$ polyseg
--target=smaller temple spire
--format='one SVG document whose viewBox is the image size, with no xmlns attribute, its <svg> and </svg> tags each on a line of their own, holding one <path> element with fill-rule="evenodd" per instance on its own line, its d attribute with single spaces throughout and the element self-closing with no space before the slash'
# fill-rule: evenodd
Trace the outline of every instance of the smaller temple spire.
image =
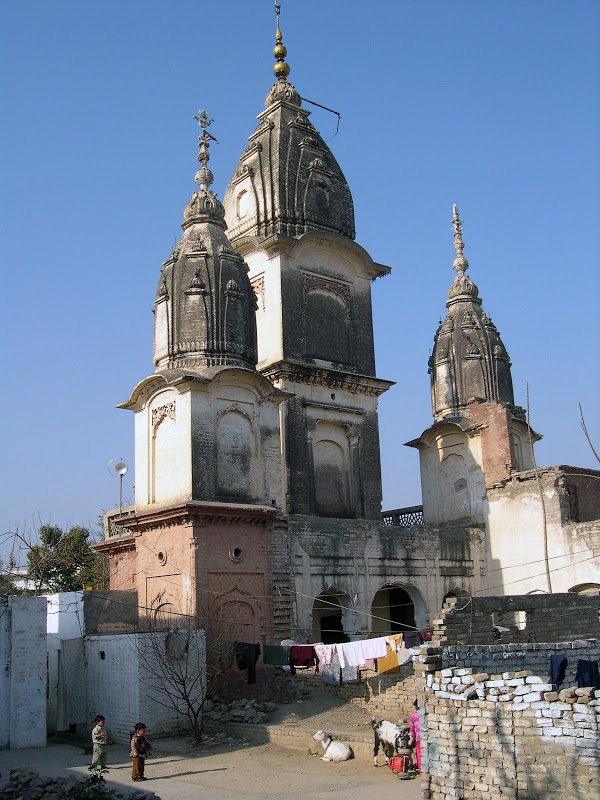
<svg viewBox="0 0 600 800">
<path fill-rule="evenodd" d="M 277 63 L 273 66 L 273 72 L 279 81 L 285 81 L 290 72 L 290 68 L 285 59 L 288 51 L 282 42 L 282 35 L 279 23 L 280 8 L 280 4 L 275 0 L 276 26 L 276 42 L 273 53 Z"/>
<path fill-rule="evenodd" d="M 453 246 L 457 254 L 457 256 L 453 263 L 453 269 L 457 271 L 459 277 L 463 277 L 464 274 L 469 267 L 469 263 L 463 254 L 464 244 L 462 237 L 462 231 L 463 223 L 459 216 L 459 210 L 457 205 L 453 203 L 453 216 L 452 220 L 454 235 L 454 242 Z"/>
</svg>

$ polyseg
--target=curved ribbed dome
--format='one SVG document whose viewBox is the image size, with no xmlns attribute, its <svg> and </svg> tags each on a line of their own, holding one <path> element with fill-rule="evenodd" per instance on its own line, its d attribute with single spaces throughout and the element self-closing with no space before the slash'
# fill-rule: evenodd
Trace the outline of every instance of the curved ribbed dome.
<svg viewBox="0 0 600 800">
<path fill-rule="evenodd" d="M 308 118 L 311 113 L 301 107 L 300 97 L 290 82 L 279 79 L 267 95 L 266 110 L 259 115 L 259 123 L 239 161 L 225 193 L 224 204 L 229 238 L 233 243 L 245 236 L 267 237 L 276 234 L 298 237 L 309 231 L 321 230 L 355 239 L 353 200 L 346 178 L 330 150 Z"/>
<path fill-rule="evenodd" d="M 162 268 L 155 303 L 154 361 L 157 371 L 176 369 L 196 370 L 219 365 L 235 366 L 254 369 L 257 362 L 255 316 L 256 298 L 248 278 L 248 267 L 240 256 L 235 253 L 225 233 L 224 207 L 210 188 L 214 178 L 207 167 L 209 138 L 213 138 L 205 131 L 209 123 L 204 112 L 200 112 L 200 123 L 204 133 L 199 138 L 201 167 L 195 175 L 200 190 L 194 192 L 184 211 L 183 236 Z"/>
<path fill-rule="evenodd" d="M 510 360 L 499 333 L 491 319 L 483 310 L 477 286 L 464 273 L 469 264 L 462 254 L 462 223 L 458 217 L 458 209 L 454 205 L 455 248 L 458 254 L 453 266 L 458 272 L 448 292 L 447 315 L 435 334 L 433 352 L 429 361 L 429 372 L 431 376 L 432 404 L 433 415 L 436 421 L 461 413 L 472 399 L 494 400 L 513 406 L 514 402 Z"/>
</svg>

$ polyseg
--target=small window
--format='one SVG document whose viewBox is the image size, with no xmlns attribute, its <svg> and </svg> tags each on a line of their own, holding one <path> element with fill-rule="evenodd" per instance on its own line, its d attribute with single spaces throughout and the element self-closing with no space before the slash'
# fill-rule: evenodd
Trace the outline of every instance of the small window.
<svg viewBox="0 0 600 800">
<path fill-rule="evenodd" d="M 99 654 L 100 660 L 105 660 L 106 656 L 105 655 L 105 651 L 99 651 Z"/>
</svg>

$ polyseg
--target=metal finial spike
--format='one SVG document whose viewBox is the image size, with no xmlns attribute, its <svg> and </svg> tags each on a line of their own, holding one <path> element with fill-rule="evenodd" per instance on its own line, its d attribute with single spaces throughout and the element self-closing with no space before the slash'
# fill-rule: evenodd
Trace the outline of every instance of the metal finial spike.
<svg viewBox="0 0 600 800">
<path fill-rule="evenodd" d="M 462 231 L 463 223 L 459 216 L 459 210 L 457 205 L 453 203 L 453 216 L 452 220 L 454 235 L 454 241 L 453 246 L 457 254 L 452 267 L 458 272 L 459 276 L 463 276 L 469 265 L 467 259 L 463 256 L 464 244 L 462 237 Z"/>
<path fill-rule="evenodd" d="M 279 23 L 280 8 L 280 4 L 275 0 L 276 26 L 276 43 L 272 53 L 276 59 L 276 63 L 273 67 L 273 72 L 279 81 L 285 81 L 290 72 L 290 66 L 285 62 L 285 57 L 287 54 L 287 50 L 282 41 L 282 35 Z"/>
<path fill-rule="evenodd" d="M 218 140 L 207 129 L 215 120 L 209 117 L 204 109 L 200 109 L 197 115 L 193 117 L 198 123 L 201 129 L 201 134 L 198 138 L 199 150 L 197 157 L 202 166 L 196 174 L 195 180 L 202 189 L 206 189 L 213 183 L 214 177 L 206 165 L 210 158 L 209 151 L 210 142 L 211 140 L 218 144 Z"/>
</svg>

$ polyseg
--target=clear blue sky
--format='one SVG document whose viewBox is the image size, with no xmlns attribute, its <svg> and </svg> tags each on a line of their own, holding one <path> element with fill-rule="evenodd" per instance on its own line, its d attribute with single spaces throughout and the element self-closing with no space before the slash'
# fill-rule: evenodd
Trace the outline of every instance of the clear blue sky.
<svg viewBox="0 0 600 800">
<path fill-rule="evenodd" d="M 598 337 L 599 303 L 598 255 L 600 103 L 599 98 L 600 4 L 586 0 L 378 2 L 351 0 L 282 0 L 282 28 L 293 82 L 302 95 L 341 112 L 341 131 L 329 142 L 354 192 L 357 241 L 394 273 L 372 285 L 378 375 L 398 382 L 380 401 L 385 509 L 420 503 L 417 451 L 402 446 L 432 423 L 427 360 L 452 277 L 451 203 L 459 204 L 470 271 L 512 357 L 516 400 L 524 405 L 526 381 L 530 384 L 532 425 L 545 435 L 537 450 L 538 463 L 598 467 L 580 429 L 577 403 L 583 403 L 591 436 L 600 446 Z M 211 149 L 215 186 L 221 197 L 272 82 L 273 0 L 231 0 L 215 3 L 110 0 L 2 2 L 2 263 L 3 469 L 0 531 L 30 529 L 38 519 L 62 525 L 94 522 L 99 513 L 118 504 L 118 482 L 107 473 L 109 459 L 123 456 L 132 468 L 125 480 L 125 498 L 133 497 L 133 415 L 115 408 L 152 369 L 152 306 L 160 268 L 179 234 L 183 208 L 194 188 L 197 127 L 191 116 L 206 107 L 220 145 Z M 334 136 L 336 118 L 317 109 L 311 118 L 327 140 Z"/>
</svg>

